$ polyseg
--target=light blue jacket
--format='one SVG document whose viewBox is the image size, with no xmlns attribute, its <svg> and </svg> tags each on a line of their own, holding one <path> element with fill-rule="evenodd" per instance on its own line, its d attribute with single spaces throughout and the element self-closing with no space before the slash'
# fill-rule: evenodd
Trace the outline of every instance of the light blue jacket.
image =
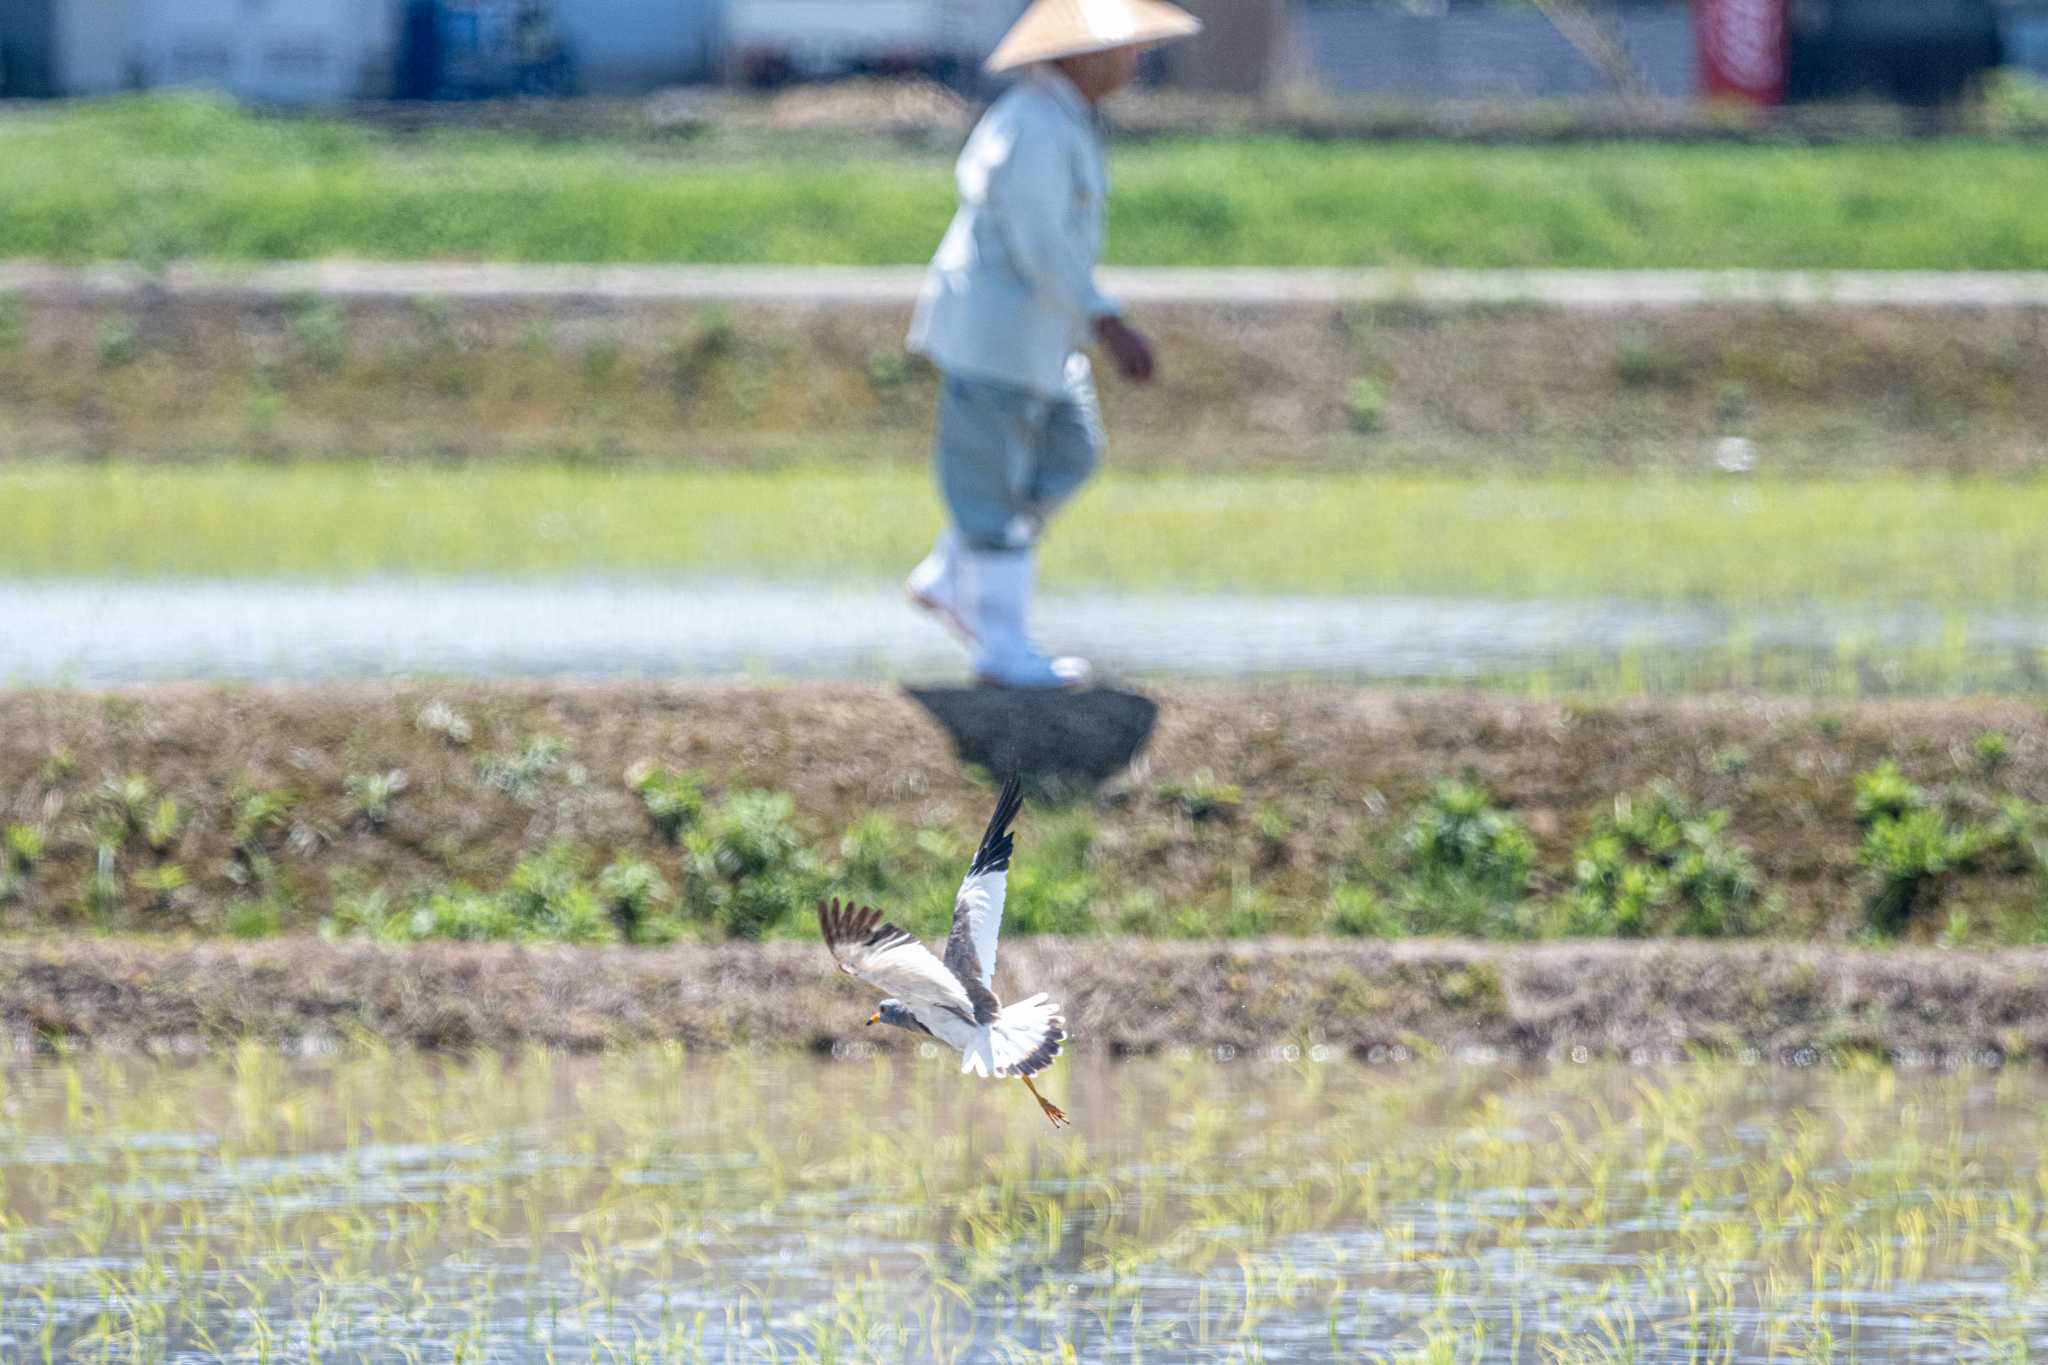
<svg viewBox="0 0 2048 1365">
<path fill-rule="evenodd" d="M 1108 180 L 1100 127 L 1088 103 L 1058 69 L 1042 65 L 999 97 L 968 139 L 955 168 L 960 206 L 930 265 L 913 320 L 908 346 L 945 372 L 1003 383 L 1048 396 L 1062 392 L 1068 357 L 1089 343 L 1095 319 L 1120 311 L 1116 302 L 1096 289 L 1094 271 L 1101 247 Z"/>
</svg>

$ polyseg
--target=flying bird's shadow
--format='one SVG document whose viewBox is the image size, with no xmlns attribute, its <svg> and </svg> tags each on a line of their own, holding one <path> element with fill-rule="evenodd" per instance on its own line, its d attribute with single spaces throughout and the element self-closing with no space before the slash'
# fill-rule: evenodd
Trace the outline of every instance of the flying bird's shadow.
<svg viewBox="0 0 2048 1365">
<path fill-rule="evenodd" d="M 1102 687 L 1076 691 L 938 687 L 904 689 L 946 730 L 960 759 L 994 773 L 1015 772 L 1040 793 L 1090 792 L 1128 767 L 1149 740 L 1157 715 L 1158 704 L 1140 694 Z"/>
</svg>

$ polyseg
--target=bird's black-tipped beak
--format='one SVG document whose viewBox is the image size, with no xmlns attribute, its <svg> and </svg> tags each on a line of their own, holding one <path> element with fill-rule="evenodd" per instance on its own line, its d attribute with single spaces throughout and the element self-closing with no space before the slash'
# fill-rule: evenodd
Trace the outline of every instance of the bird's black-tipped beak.
<svg viewBox="0 0 2048 1365">
<path fill-rule="evenodd" d="M 876 1013 L 867 1020 L 865 1022 L 867 1026 L 873 1026 L 881 1021 L 880 1013 Z"/>
</svg>

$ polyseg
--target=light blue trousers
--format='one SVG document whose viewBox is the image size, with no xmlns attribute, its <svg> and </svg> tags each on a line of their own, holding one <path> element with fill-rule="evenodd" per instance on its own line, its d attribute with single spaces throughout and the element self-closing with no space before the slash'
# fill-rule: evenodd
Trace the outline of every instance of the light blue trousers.
<svg viewBox="0 0 2048 1365">
<path fill-rule="evenodd" d="M 949 374 L 942 375 L 934 452 L 935 477 L 955 525 L 968 546 L 984 552 L 1029 549 L 1052 512 L 1076 492 L 1098 466 L 1103 442 L 1102 426 L 1088 358 L 1078 353 L 1068 359 L 1064 392 L 1052 397 L 984 380 Z"/>
</svg>

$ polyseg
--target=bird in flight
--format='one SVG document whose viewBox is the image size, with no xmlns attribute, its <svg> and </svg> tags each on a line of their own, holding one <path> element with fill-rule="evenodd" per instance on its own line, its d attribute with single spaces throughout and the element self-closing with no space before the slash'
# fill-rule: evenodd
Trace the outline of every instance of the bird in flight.
<svg viewBox="0 0 2048 1365">
<path fill-rule="evenodd" d="M 909 933 L 883 920 L 879 909 L 821 901 L 818 908 L 823 939 L 841 970 L 886 993 L 868 1024 L 883 1023 L 928 1035 L 962 1053 L 962 1073 L 1021 1080 L 1056 1129 L 1068 1118 L 1039 1092 L 1030 1079 L 1053 1063 L 1066 1037 L 1060 1006 L 1041 993 L 1004 1006 L 992 987 L 1013 839 L 1009 828 L 1023 804 L 1017 777 L 1006 782 L 978 850 L 957 895 L 951 929 L 941 960 Z"/>
</svg>

